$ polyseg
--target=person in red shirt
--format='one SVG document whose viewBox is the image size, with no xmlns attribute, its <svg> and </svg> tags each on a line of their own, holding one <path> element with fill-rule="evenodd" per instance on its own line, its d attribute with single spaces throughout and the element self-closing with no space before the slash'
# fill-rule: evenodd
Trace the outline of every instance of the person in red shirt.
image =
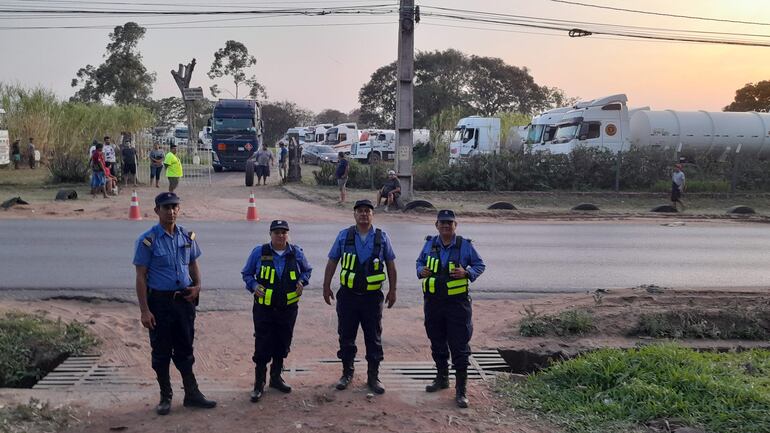
<svg viewBox="0 0 770 433">
<path fill-rule="evenodd" d="M 98 191 L 102 193 L 104 198 L 108 198 L 105 187 L 106 181 L 106 177 L 105 177 L 107 170 L 104 157 L 102 150 L 103 145 L 98 142 L 90 160 L 90 167 L 92 172 L 91 185 L 91 195 L 95 196 Z"/>
</svg>

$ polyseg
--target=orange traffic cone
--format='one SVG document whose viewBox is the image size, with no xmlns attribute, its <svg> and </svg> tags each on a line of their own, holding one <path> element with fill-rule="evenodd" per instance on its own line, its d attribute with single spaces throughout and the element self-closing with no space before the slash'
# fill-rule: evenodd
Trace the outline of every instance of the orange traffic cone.
<svg viewBox="0 0 770 433">
<path fill-rule="evenodd" d="M 132 192 L 131 201 L 129 215 L 129 220 L 141 220 L 142 218 L 139 206 L 138 196 L 135 190 Z"/>
<path fill-rule="evenodd" d="M 247 211 L 246 220 L 255 222 L 259 221 L 258 211 L 257 210 L 254 193 L 250 192 L 249 205 Z"/>
</svg>

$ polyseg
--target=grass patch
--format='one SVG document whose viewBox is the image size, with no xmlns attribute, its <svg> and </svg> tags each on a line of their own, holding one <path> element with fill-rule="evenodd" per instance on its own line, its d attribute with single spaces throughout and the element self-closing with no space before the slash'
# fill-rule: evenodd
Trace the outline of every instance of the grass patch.
<svg viewBox="0 0 770 433">
<path fill-rule="evenodd" d="M 669 311 L 660 313 L 644 314 L 640 316 L 638 325 L 630 334 L 635 335 L 643 335 L 658 338 L 726 339 L 765 340 L 770 336 L 765 328 L 761 324 L 759 313 L 727 311 L 710 312 L 692 311 Z"/>
<path fill-rule="evenodd" d="M 541 315 L 536 312 L 530 307 L 525 307 L 525 312 L 526 316 L 520 323 L 519 331 L 522 336 L 529 337 L 551 335 L 563 336 L 580 335 L 588 333 L 595 329 L 593 316 L 590 312 L 578 309 L 572 310 L 568 310 L 561 312 L 556 315 Z"/>
<path fill-rule="evenodd" d="M 43 403 L 35 399 L 31 399 L 28 404 L 20 404 L 7 407 L 0 407 L 0 432 L 6 433 L 46 432 L 59 432 L 69 426 L 73 421 L 77 421 L 71 408 L 67 407 L 57 408 L 51 408 L 48 402 Z"/>
<path fill-rule="evenodd" d="M 83 325 L 77 322 L 64 323 L 60 320 L 54 321 L 41 316 L 15 312 L 10 312 L 0 318 L 0 387 L 30 387 L 69 356 L 83 354 L 96 345 L 98 340 Z"/>
<path fill-rule="evenodd" d="M 507 380 L 500 381 L 498 390 L 512 406 L 529 410 L 542 414 L 572 433 L 625 433 L 635 431 L 646 431 L 643 425 L 662 420 L 677 420 L 685 425 L 721 433 L 769 432 L 770 425 L 770 351 L 757 350 L 738 353 L 701 353 L 673 345 L 656 345 L 632 350 L 605 349 L 585 354 L 575 359 L 559 363 L 518 383 Z"/>
<path fill-rule="evenodd" d="M 41 187 L 49 181 L 50 177 L 50 173 L 46 167 L 39 167 L 33 170 L 28 168 L 13 169 L 13 168 L 9 166 L 4 169 L 0 169 L 0 185 L 4 186 Z"/>
</svg>

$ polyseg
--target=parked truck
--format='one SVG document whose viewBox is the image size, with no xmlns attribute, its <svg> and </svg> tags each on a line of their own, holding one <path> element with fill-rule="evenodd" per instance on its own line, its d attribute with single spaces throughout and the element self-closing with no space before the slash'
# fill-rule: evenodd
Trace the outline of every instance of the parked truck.
<svg viewBox="0 0 770 433">
<path fill-rule="evenodd" d="M 501 123 L 499 118 L 474 116 L 459 119 L 449 146 L 449 153 L 450 163 L 455 163 L 460 159 L 483 154 L 500 153 L 500 127 Z"/>
<path fill-rule="evenodd" d="M 210 121 L 212 145 L 212 163 L 214 170 L 218 172 L 224 169 L 233 170 L 245 170 L 247 185 L 249 176 L 249 167 L 251 167 L 252 182 L 253 183 L 254 162 L 252 157 L 262 144 L 262 135 L 263 127 L 260 106 L 256 100 L 222 99 L 216 103 Z"/>
<path fill-rule="evenodd" d="M 366 140 L 362 134 L 362 140 L 354 144 L 351 148 L 351 158 L 371 163 L 383 160 L 394 160 L 396 147 L 395 145 L 396 133 L 394 130 L 380 130 L 369 133 Z M 415 146 L 429 143 L 430 139 L 430 131 L 426 129 L 415 129 L 413 132 L 413 143 Z"/>
<path fill-rule="evenodd" d="M 555 153 L 569 153 L 578 146 L 601 147 L 614 152 L 629 150 L 633 146 L 676 151 L 679 156 L 690 157 L 695 154 L 709 154 L 719 159 L 737 151 L 762 159 L 770 157 L 770 114 L 753 112 L 724 112 L 652 110 L 647 107 L 632 109 L 627 108 L 627 98 L 625 94 L 617 94 L 576 104 L 573 110 L 566 112 L 558 125 L 552 141 L 544 144 L 539 148 Z"/>
<path fill-rule="evenodd" d="M 349 153 L 353 144 L 359 141 L 359 132 L 356 123 L 345 123 L 334 126 L 326 131 L 324 144 L 331 146 L 338 152 Z"/>
<path fill-rule="evenodd" d="M 324 144 L 327 130 L 333 127 L 333 124 L 328 123 L 326 124 L 321 124 L 313 126 L 306 127 L 305 132 L 304 142 L 307 144 Z"/>
</svg>

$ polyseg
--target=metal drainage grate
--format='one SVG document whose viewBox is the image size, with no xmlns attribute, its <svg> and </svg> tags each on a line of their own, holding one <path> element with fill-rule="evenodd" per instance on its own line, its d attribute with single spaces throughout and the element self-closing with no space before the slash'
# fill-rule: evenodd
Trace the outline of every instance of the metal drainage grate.
<svg viewBox="0 0 770 433">
<path fill-rule="evenodd" d="M 143 380 L 125 376 L 121 370 L 122 366 L 99 364 L 100 355 L 88 355 L 68 358 L 55 369 L 34 385 L 33 389 L 58 389 L 78 386 L 135 385 L 147 383 Z"/>
</svg>

